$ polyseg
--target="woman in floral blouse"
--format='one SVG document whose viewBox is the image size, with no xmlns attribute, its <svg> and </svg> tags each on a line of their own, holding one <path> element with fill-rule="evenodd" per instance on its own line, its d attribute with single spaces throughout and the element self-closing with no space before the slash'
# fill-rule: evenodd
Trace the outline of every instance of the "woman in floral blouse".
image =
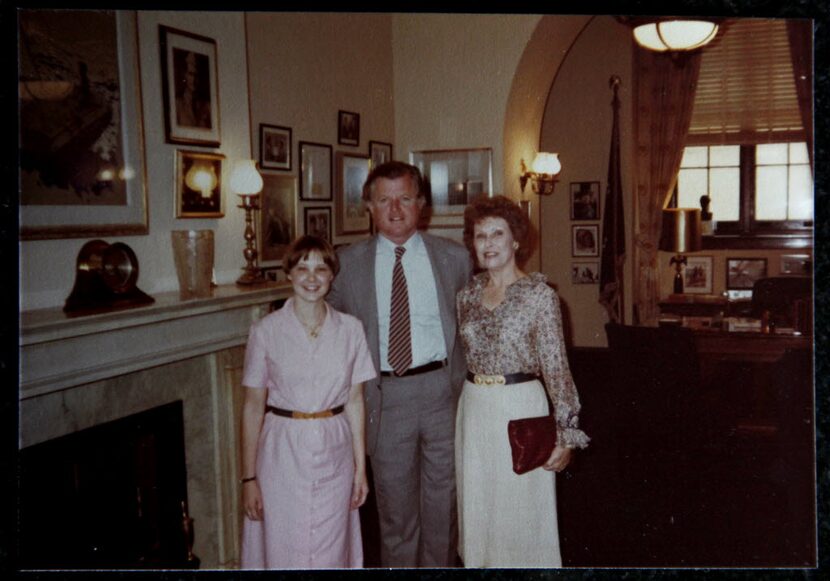
<svg viewBox="0 0 830 581">
<path fill-rule="evenodd" d="M 526 274 L 518 266 L 531 252 L 528 244 L 530 224 L 525 212 L 510 200 L 502 196 L 480 199 L 465 210 L 464 240 L 481 271 L 457 296 L 459 325 L 469 372 L 460 398 L 456 426 L 456 464 L 460 536 L 458 549 L 466 567 L 561 567 L 555 493 L 555 473 L 566 468 L 573 449 L 585 447 L 590 439 L 578 427 L 579 398 L 567 363 L 558 297 L 541 273 Z M 544 466 L 521 475 L 514 474 L 506 427 L 510 419 L 547 415 L 549 410 L 545 390 L 552 403 L 558 435 L 557 445 Z M 504 384 L 486 385 L 487 375 L 505 376 Z"/>
</svg>

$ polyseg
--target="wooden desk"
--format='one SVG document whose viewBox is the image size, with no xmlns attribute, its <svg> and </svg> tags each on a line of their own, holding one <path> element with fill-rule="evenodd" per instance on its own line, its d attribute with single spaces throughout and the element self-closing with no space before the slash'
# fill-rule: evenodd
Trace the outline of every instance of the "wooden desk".
<svg viewBox="0 0 830 581">
<path fill-rule="evenodd" d="M 752 363 L 771 363 L 779 360 L 787 351 L 812 349 L 813 341 L 812 337 L 800 335 L 768 334 L 748 332 L 729 332 L 701 329 L 694 332 L 695 343 L 701 359 L 706 359 L 710 361 L 738 361 Z"/>
<path fill-rule="evenodd" d="M 786 352 L 811 351 L 813 347 L 813 337 L 800 335 L 768 334 L 748 332 L 740 333 L 715 330 L 695 330 L 693 334 L 699 357 L 701 377 L 705 385 L 716 385 L 726 404 L 723 409 L 740 410 L 735 424 L 744 428 L 767 430 L 777 430 L 782 422 L 782 399 L 793 398 L 809 399 L 804 393 L 812 393 L 812 385 L 808 385 L 809 369 L 800 369 L 799 379 L 792 377 L 794 383 L 785 385 L 781 383 L 782 377 L 789 375 L 783 359 Z"/>
</svg>

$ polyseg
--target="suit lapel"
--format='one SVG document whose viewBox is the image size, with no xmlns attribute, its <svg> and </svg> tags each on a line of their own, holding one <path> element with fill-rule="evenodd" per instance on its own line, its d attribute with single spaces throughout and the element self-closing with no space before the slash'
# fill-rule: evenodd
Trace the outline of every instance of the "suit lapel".
<svg viewBox="0 0 830 581">
<path fill-rule="evenodd" d="M 443 331 L 448 354 L 452 352 L 454 346 L 456 331 L 456 323 L 453 304 L 455 300 L 454 286 L 452 280 L 452 267 L 446 254 L 438 249 L 439 243 L 432 237 L 422 232 L 421 235 L 427 250 L 435 280 Z"/>
<path fill-rule="evenodd" d="M 355 288 L 352 294 L 355 299 L 356 314 L 365 324 L 365 331 L 368 345 L 371 351 L 377 369 L 380 369 L 379 343 L 377 301 L 375 277 L 375 269 L 377 246 L 377 238 L 373 237 L 364 246 L 362 255 L 357 257 L 359 261 L 354 265 L 359 275 L 350 279 L 354 281 Z"/>
</svg>

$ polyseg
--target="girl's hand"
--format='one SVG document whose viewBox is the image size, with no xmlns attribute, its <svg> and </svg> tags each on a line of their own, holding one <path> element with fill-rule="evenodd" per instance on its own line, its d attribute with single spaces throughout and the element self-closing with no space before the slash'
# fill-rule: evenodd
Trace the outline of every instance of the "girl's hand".
<svg viewBox="0 0 830 581">
<path fill-rule="evenodd" d="M 358 508 L 364 504 L 369 491 L 368 483 L 365 471 L 356 471 L 354 477 L 353 488 L 350 507 L 353 510 Z"/>
<path fill-rule="evenodd" d="M 243 509 L 248 519 L 256 521 L 262 520 L 263 516 L 263 508 L 262 497 L 259 485 L 255 479 L 242 484 L 242 497 Z"/>
</svg>

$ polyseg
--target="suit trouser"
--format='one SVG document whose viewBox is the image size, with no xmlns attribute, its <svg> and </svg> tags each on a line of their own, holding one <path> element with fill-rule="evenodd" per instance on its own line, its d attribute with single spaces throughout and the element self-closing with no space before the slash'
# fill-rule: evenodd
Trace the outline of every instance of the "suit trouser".
<svg viewBox="0 0 830 581">
<path fill-rule="evenodd" d="M 384 567 L 446 567 L 455 564 L 457 537 L 456 493 L 454 470 L 454 439 L 455 407 L 447 367 L 431 372 L 400 378 L 384 377 L 382 384 L 383 398 L 377 445 L 371 457 L 375 491 L 378 506 L 381 543 L 381 562 Z"/>
</svg>

